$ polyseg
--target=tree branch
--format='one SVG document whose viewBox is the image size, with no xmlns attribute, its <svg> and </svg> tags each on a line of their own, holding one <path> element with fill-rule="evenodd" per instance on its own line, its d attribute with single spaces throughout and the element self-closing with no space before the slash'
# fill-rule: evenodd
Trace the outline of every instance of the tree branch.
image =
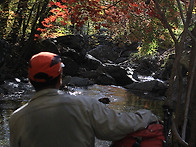
<svg viewBox="0 0 196 147">
<path fill-rule="evenodd" d="M 164 12 L 162 12 L 158 2 L 157 0 L 153 0 L 161 17 L 162 17 L 162 20 L 164 24 L 162 25 L 165 25 L 169 31 L 170 34 L 176 45 L 178 42 L 171 28 L 171 27 L 168 22 Z"/>
<path fill-rule="evenodd" d="M 173 133 L 175 138 L 181 145 L 185 146 L 188 146 L 188 143 L 183 140 L 180 136 L 175 125 L 175 123 L 173 119 L 172 120 L 172 133 L 173 131 L 172 135 Z"/>
<path fill-rule="evenodd" d="M 177 0 L 177 2 L 180 13 L 181 18 L 184 25 L 185 25 L 185 21 L 182 8 L 180 2 L 180 0 Z"/>
<path fill-rule="evenodd" d="M 193 65 L 193 67 L 192 71 L 189 71 L 190 77 L 190 79 L 188 87 L 187 91 L 188 90 L 186 98 L 185 108 L 184 117 L 184 122 L 182 130 L 182 138 L 185 139 L 186 135 L 186 130 L 188 119 L 188 112 L 189 108 L 190 100 L 191 91 L 193 83 L 193 79 L 195 72 L 196 66 L 195 68 L 196 62 L 196 58 Z M 187 17 L 184 27 L 184 33 L 183 31 L 184 35 L 183 34 L 184 38 L 187 31 L 188 32 L 189 25 L 192 17 L 192 13 L 194 4 L 194 0 L 190 0 L 189 8 L 188 9 L 187 13 Z"/>
</svg>

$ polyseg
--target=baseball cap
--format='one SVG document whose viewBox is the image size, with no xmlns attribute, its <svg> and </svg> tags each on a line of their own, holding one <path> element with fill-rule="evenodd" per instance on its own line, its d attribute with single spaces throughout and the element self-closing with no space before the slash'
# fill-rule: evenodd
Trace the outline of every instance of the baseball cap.
<svg viewBox="0 0 196 147">
<path fill-rule="evenodd" d="M 30 60 L 28 70 L 28 78 L 33 81 L 38 82 L 45 82 L 49 80 L 51 80 L 55 78 L 61 74 L 62 72 L 62 67 L 64 67 L 64 65 L 61 61 L 61 57 L 56 54 L 49 52 L 41 52 L 39 53 L 34 55 Z"/>
</svg>

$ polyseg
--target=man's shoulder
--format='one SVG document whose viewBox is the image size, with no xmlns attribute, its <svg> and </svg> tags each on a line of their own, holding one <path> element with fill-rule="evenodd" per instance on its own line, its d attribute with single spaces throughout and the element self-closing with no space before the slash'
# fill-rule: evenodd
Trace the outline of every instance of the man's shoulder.
<svg viewBox="0 0 196 147">
<path fill-rule="evenodd" d="M 27 102 L 26 104 L 20 107 L 13 112 L 10 117 L 9 121 L 12 120 L 16 120 L 20 118 L 22 116 L 23 112 L 26 108 L 28 104 Z"/>
<path fill-rule="evenodd" d="M 78 94 L 63 93 L 59 93 L 59 97 L 63 99 L 65 100 L 63 101 L 71 102 L 69 103 L 80 105 L 92 105 L 94 103 L 99 103 L 98 100 L 92 97 L 88 96 L 86 96 Z"/>
</svg>

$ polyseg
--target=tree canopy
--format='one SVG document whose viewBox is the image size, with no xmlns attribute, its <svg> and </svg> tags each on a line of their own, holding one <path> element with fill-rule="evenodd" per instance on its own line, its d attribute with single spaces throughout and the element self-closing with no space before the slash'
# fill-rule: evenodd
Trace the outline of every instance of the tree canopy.
<svg viewBox="0 0 196 147">
<path fill-rule="evenodd" d="M 102 30 L 107 30 L 107 35 L 110 35 L 114 39 L 123 42 L 131 42 L 138 41 L 142 43 L 141 53 L 145 53 L 150 54 L 154 52 L 153 48 L 160 46 L 160 39 L 166 43 L 162 47 L 171 45 L 175 42 L 170 34 L 171 30 L 176 39 L 183 32 L 183 21 L 181 17 L 181 13 L 185 15 L 190 4 L 195 6 L 194 2 L 183 0 L 145 0 L 91 0 L 41 0 L 37 1 L 33 0 L 6 0 L 0 4 L 1 20 L 1 29 L 0 36 L 12 40 L 12 42 L 18 42 L 30 39 L 30 40 L 44 38 L 58 37 L 59 36 L 69 34 L 78 34 L 87 35 L 96 33 Z M 188 29 L 193 29 L 194 21 L 192 18 Z M 162 11 L 167 22 L 164 20 L 160 10 Z M 195 10 L 191 13 L 195 14 Z M 168 30 L 168 26 L 170 27 L 170 31 Z M 156 47 L 149 47 L 154 46 Z"/>
</svg>

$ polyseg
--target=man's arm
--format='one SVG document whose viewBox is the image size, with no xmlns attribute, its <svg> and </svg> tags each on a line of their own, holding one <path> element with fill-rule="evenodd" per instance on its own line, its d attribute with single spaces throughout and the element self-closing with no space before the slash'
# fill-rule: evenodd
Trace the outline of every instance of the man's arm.
<svg viewBox="0 0 196 147">
<path fill-rule="evenodd" d="M 91 116 L 90 115 L 91 122 L 97 138 L 107 140 L 118 140 L 124 137 L 128 134 L 132 132 L 146 128 L 150 122 L 151 123 L 157 121 L 157 118 L 151 111 L 143 109 L 136 111 L 135 113 L 131 112 L 118 112 L 114 110 L 108 109 L 105 105 L 98 102 L 94 102 L 92 106 L 92 110 L 90 114 Z"/>
</svg>

